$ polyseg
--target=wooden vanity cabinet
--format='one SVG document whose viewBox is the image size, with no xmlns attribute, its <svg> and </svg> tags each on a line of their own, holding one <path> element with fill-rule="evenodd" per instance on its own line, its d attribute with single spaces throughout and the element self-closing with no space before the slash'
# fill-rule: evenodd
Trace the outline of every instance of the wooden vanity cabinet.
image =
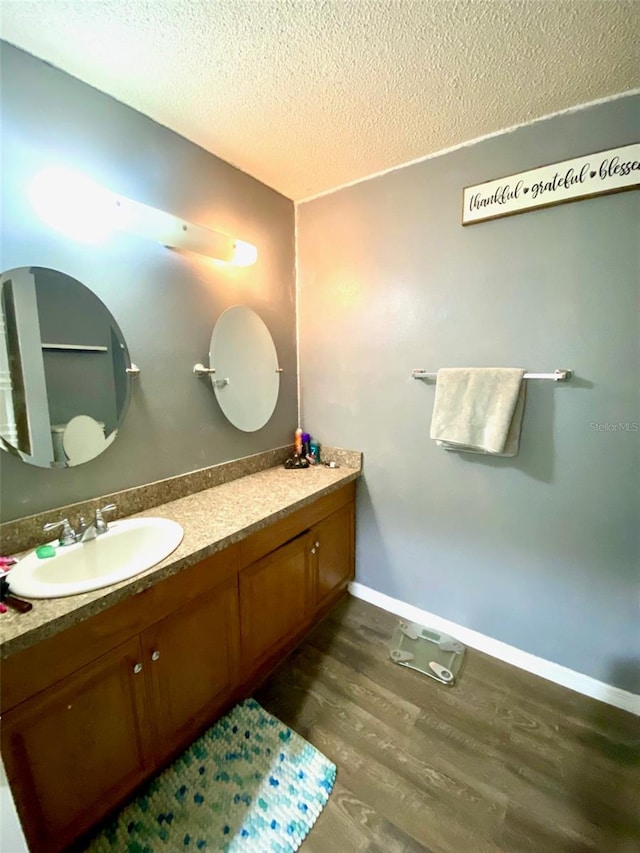
<svg viewBox="0 0 640 853">
<path fill-rule="evenodd" d="M 1 690 L 3 760 L 31 851 L 59 853 L 121 803 L 135 788 L 194 740 L 227 706 L 248 694 L 345 592 L 354 569 L 354 483 L 350 483 L 235 544 L 84 621 L 8 658 L 3 664 Z"/>
<path fill-rule="evenodd" d="M 3 760 L 30 849 L 39 853 L 57 853 L 90 828 L 166 762 L 192 742 L 228 703 L 238 681 L 238 607 L 235 550 L 228 549 L 76 626 L 8 659 L 3 666 L 3 710 L 1 732 Z M 85 656 L 84 646 L 105 652 L 64 677 L 47 684 L 47 669 L 58 672 L 61 665 L 71 668 Z M 39 691 L 6 712 L 7 702 L 20 695 L 20 689 L 4 682 L 19 680 L 24 673 L 30 691 Z M 114 639 L 131 633 L 134 625 L 138 632 L 111 649 Z"/>
</svg>

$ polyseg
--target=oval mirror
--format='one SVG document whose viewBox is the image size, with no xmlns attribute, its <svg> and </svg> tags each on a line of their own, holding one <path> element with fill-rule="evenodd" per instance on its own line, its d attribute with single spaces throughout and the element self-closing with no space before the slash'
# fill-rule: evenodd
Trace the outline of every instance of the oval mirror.
<svg viewBox="0 0 640 853">
<path fill-rule="evenodd" d="M 129 354 L 122 333 L 110 312 L 97 296 L 79 281 L 59 271 L 40 267 L 23 267 L 3 273 L 0 279 L 0 446 L 28 463 L 41 467 L 69 467 L 88 461 L 101 453 L 114 439 L 124 419 L 130 398 Z"/>
<path fill-rule="evenodd" d="M 252 432 L 261 428 L 267 423 L 274 411 L 279 393 L 280 374 L 275 346 L 269 330 L 259 315 L 246 306 L 238 305 L 225 310 L 215 325 L 210 344 L 210 366 L 216 370 L 211 379 L 216 397 L 224 414 L 233 425 L 244 432 Z"/>
</svg>

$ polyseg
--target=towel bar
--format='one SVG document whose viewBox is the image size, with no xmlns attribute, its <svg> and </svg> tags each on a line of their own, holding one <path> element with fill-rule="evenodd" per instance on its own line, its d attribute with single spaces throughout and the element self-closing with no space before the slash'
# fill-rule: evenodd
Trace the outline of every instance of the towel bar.
<svg viewBox="0 0 640 853">
<path fill-rule="evenodd" d="M 547 379 L 562 382 L 570 381 L 573 375 L 573 370 L 569 369 L 557 369 L 552 373 L 525 373 L 523 379 Z M 413 369 L 411 375 L 415 379 L 437 379 L 437 373 L 432 372 L 428 372 L 422 369 Z"/>
</svg>

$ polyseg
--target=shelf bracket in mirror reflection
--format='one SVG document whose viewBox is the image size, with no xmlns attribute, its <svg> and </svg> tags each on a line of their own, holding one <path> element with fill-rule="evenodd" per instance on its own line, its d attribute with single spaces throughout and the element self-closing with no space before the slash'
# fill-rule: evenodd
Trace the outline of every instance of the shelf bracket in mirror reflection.
<svg viewBox="0 0 640 853">
<path fill-rule="evenodd" d="M 232 425 L 245 432 L 254 432 L 264 427 L 273 415 L 279 396 L 281 370 L 273 338 L 264 321 L 255 311 L 243 305 L 229 307 L 218 319 L 211 337 L 209 362 L 224 379 L 211 378 L 212 386 L 220 408 Z"/>
<path fill-rule="evenodd" d="M 108 352 L 108 346 L 81 344 L 72 344 L 50 343 L 42 342 L 42 350 L 58 350 L 62 351 L 67 350 L 85 352 Z"/>
<path fill-rule="evenodd" d="M 196 363 L 193 367 L 193 374 L 199 376 L 205 376 L 210 375 L 215 373 L 215 368 L 209 368 L 205 367 L 202 363 Z"/>
<path fill-rule="evenodd" d="M 131 361 L 127 346 L 118 324 L 106 306 L 90 288 L 63 272 L 35 266 L 10 269 L 0 275 L 0 448 L 26 463 L 42 468 L 68 468 L 93 459 L 109 447 L 122 428 L 131 397 L 132 380 L 140 371 Z"/>
</svg>

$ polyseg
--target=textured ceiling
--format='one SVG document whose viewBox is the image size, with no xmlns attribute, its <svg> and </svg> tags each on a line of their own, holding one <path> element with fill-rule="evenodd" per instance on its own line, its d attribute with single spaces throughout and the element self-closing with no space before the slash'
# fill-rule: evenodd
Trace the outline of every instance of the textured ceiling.
<svg viewBox="0 0 640 853">
<path fill-rule="evenodd" d="M 617 0 L 361 0 L 44 0 L 1 0 L 1 37 L 139 110 L 291 198 L 299 200 L 469 140 L 568 108 L 640 86 L 640 2 Z"/>
</svg>

